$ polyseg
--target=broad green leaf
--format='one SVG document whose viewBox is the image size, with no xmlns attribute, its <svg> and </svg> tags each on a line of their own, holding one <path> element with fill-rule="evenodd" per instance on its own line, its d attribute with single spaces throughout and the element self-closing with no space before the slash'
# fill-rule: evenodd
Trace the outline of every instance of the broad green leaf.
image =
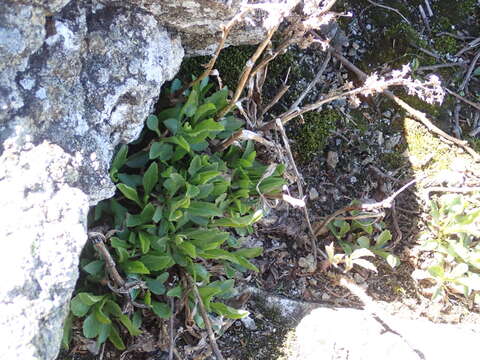
<svg viewBox="0 0 480 360">
<path fill-rule="evenodd" d="M 118 173 L 117 177 L 120 182 L 124 184 L 133 188 L 135 188 L 140 185 L 142 185 L 142 176 L 134 174 L 132 174 Z"/>
<path fill-rule="evenodd" d="M 114 248 L 118 248 L 129 249 L 129 247 L 130 247 L 126 241 L 122 240 L 117 237 L 111 237 L 110 240 L 110 245 Z"/>
<path fill-rule="evenodd" d="M 263 253 L 263 248 L 261 247 L 257 247 L 253 248 L 245 248 L 237 250 L 234 254 L 237 255 L 242 256 L 246 258 L 253 258 L 259 256 Z"/>
<path fill-rule="evenodd" d="M 110 174 L 112 181 L 118 181 L 117 175 L 118 171 L 126 162 L 127 161 L 128 147 L 127 145 L 123 144 L 115 156 L 112 163 L 110 171 Z"/>
<path fill-rule="evenodd" d="M 171 119 L 168 119 L 163 122 L 165 126 L 168 130 L 169 129 L 172 134 L 172 135 L 176 135 L 178 131 L 180 124 L 180 123 L 177 119 L 173 118 L 169 118 Z"/>
<path fill-rule="evenodd" d="M 198 173 L 193 177 L 191 182 L 196 185 L 199 185 L 204 184 L 222 174 L 221 173 L 221 172 L 213 170 L 209 170 L 211 171 L 203 171 Z"/>
<path fill-rule="evenodd" d="M 192 258 L 196 258 L 197 256 L 196 250 L 195 246 L 192 243 L 186 242 L 185 241 L 177 245 L 182 252 Z"/>
<path fill-rule="evenodd" d="M 149 195 L 157 183 L 158 181 L 158 167 L 157 163 L 153 162 L 149 167 L 145 173 L 143 177 L 143 186 L 146 194 Z"/>
<path fill-rule="evenodd" d="M 443 266 L 439 265 L 432 265 L 434 266 L 430 266 L 427 270 L 432 276 L 438 278 L 443 279 L 445 274 Z"/>
<path fill-rule="evenodd" d="M 105 301 L 101 302 L 103 303 L 98 303 L 94 305 L 93 312 L 96 318 L 100 323 L 105 324 L 111 324 L 111 321 L 109 317 L 103 312 L 103 306 L 105 303 Z"/>
<path fill-rule="evenodd" d="M 176 173 L 171 173 L 173 174 L 170 174 L 169 178 L 164 181 L 163 186 L 168 191 L 169 195 L 173 197 L 180 187 L 181 187 L 185 184 L 185 180 L 180 174 Z"/>
<path fill-rule="evenodd" d="M 104 306 L 104 310 L 110 314 L 111 314 L 116 317 L 118 317 L 122 315 L 123 313 L 119 305 L 115 302 L 111 300 L 107 300 Z"/>
<path fill-rule="evenodd" d="M 137 190 L 124 184 L 117 184 L 117 187 L 122 193 L 126 198 L 133 201 L 141 207 L 143 207 L 143 205 L 138 196 Z"/>
<path fill-rule="evenodd" d="M 225 107 L 228 103 L 227 98 L 228 94 L 228 90 L 226 87 L 216 92 L 210 96 L 205 99 L 205 103 L 213 103 L 216 107 L 219 110 Z"/>
<path fill-rule="evenodd" d="M 128 213 L 126 219 L 126 223 L 127 227 L 133 227 L 145 224 L 150 222 L 151 221 L 156 209 L 155 208 L 152 203 L 148 203 L 145 207 L 140 214 L 134 215 Z"/>
<path fill-rule="evenodd" d="M 211 103 L 205 103 L 198 107 L 198 108 L 195 113 L 193 120 L 194 124 L 195 123 L 200 120 L 202 120 L 216 113 L 216 108 L 215 104 Z"/>
<path fill-rule="evenodd" d="M 158 280 L 158 276 L 157 279 L 147 279 L 146 282 L 147 286 L 151 292 L 157 295 L 161 295 L 165 294 L 166 290 L 165 286 L 163 282 Z"/>
<path fill-rule="evenodd" d="M 152 240 L 154 241 L 156 237 L 153 235 L 143 231 L 140 231 L 138 234 L 138 238 L 140 243 L 140 247 L 142 254 L 147 254 L 150 249 L 150 247 Z"/>
<path fill-rule="evenodd" d="M 181 297 L 182 293 L 182 287 L 179 285 L 171 289 L 167 292 L 167 296 L 176 297 Z"/>
<path fill-rule="evenodd" d="M 214 302 L 210 303 L 211 310 L 212 310 L 216 313 L 227 318 L 234 319 L 240 319 L 245 317 L 249 315 L 249 312 L 245 310 L 237 309 L 233 308 L 222 303 L 221 303 Z"/>
<path fill-rule="evenodd" d="M 186 186 L 187 186 L 187 190 L 185 195 L 191 198 L 195 198 L 196 197 L 200 194 L 200 190 L 197 186 L 193 185 L 187 183 Z"/>
<path fill-rule="evenodd" d="M 251 225 L 260 219 L 263 215 L 263 210 L 258 210 L 253 214 L 241 217 L 216 219 L 212 222 L 212 226 L 216 226 L 233 227 L 238 228 L 245 227 Z"/>
<path fill-rule="evenodd" d="M 159 130 L 159 121 L 157 116 L 153 115 L 148 115 L 146 123 L 147 123 L 147 127 L 152 131 L 154 131 L 160 138 L 161 136 L 161 134 Z"/>
<path fill-rule="evenodd" d="M 360 236 L 356 241 L 358 245 L 362 247 L 363 248 L 369 248 L 370 246 L 370 239 L 368 237 L 364 236 Z"/>
<path fill-rule="evenodd" d="M 143 262 L 139 261 L 126 261 L 121 264 L 122 269 L 127 273 L 136 274 L 149 274 L 150 272 Z"/>
<path fill-rule="evenodd" d="M 243 256 L 235 255 L 237 261 L 235 262 L 238 264 L 247 269 L 257 272 L 259 272 L 259 269 L 245 258 Z"/>
<path fill-rule="evenodd" d="M 382 248 L 386 243 L 392 239 L 392 235 L 390 231 L 389 230 L 385 230 L 375 238 L 375 247 L 378 248 Z"/>
<path fill-rule="evenodd" d="M 480 77 L 480 67 L 477 67 L 474 71 L 472 75 L 475 76 L 476 76 Z"/>
<path fill-rule="evenodd" d="M 111 330 L 111 324 L 101 324 L 98 336 L 96 342 L 96 344 L 97 348 L 106 341 Z"/>
<path fill-rule="evenodd" d="M 86 315 L 90 309 L 91 305 L 87 305 L 83 303 L 77 295 L 71 300 L 70 305 L 70 309 L 73 314 L 78 317 L 82 317 Z"/>
<path fill-rule="evenodd" d="M 149 157 L 151 159 L 155 159 L 159 158 L 162 161 L 167 161 L 171 159 L 173 155 L 173 147 L 172 145 L 161 142 L 155 142 L 150 146 Z"/>
<path fill-rule="evenodd" d="M 152 301 L 152 309 L 155 314 L 159 317 L 165 319 L 169 319 L 172 315 L 172 313 L 170 307 L 165 303 L 154 301 Z"/>
<path fill-rule="evenodd" d="M 125 327 L 132 336 L 137 336 L 141 334 L 143 332 L 142 331 L 135 327 L 129 317 L 123 314 L 117 318 L 120 320 L 120 321 Z"/>
<path fill-rule="evenodd" d="M 211 118 L 202 121 L 196 125 L 193 129 L 194 134 L 199 134 L 204 132 L 208 133 L 213 132 L 218 132 L 224 130 L 224 127 L 220 123 L 215 121 L 215 120 Z"/>
<path fill-rule="evenodd" d="M 115 248 L 115 250 L 117 254 L 118 258 L 118 262 L 121 263 L 122 263 L 128 259 L 129 259 L 130 256 L 127 250 L 123 248 Z"/>
<path fill-rule="evenodd" d="M 222 216 L 223 214 L 224 213 L 213 204 L 208 202 L 198 201 L 191 201 L 189 206 L 188 209 L 189 214 L 193 215 L 194 216 L 207 217 Z"/>
<path fill-rule="evenodd" d="M 201 158 L 199 155 L 195 155 L 191 161 L 188 170 L 188 172 L 190 176 L 194 176 L 203 166 Z"/>
<path fill-rule="evenodd" d="M 163 139 L 163 141 L 164 141 L 176 144 L 180 146 L 181 148 L 187 152 L 190 152 L 190 146 L 183 136 L 179 135 L 175 136 L 174 136 Z"/>
<path fill-rule="evenodd" d="M 152 217 L 152 222 L 153 220 L 156 224 L 157 223 L 162 219 L 163 211 L 163 207 L 159 206 L 157 206 L 154 213 Z"/>
<path fill-rule="evenodd" d="M 100 301 L 105 297 L 103 295 L 97 296 L 90 293 L 84 292 L 82 292 L 76 295 L 85 305 L 91 306 Z"/>
<path fill-rule="evenodd" d="M 167 255 L 162 256 L 150 255 L 146 255 L 141 257 L 142 262 L 149 270 L 154 271 L 160 271 L 170 267 L 174 265 L 174 261 L 171 256 Z"/>
<path fill-rule="evenodd" d="M 122 351 L 126 349 L 125 345 L 118 332 L 117 328 L 112 324 L 110 332 L 108 338 L 117 349 Z"/>
<path fill-rule="evenodd" d="M 100 328 L 102 323 L 98 322 L 98 321 L 93 313 L 91 313 L 83 322 L 82 328 L 83 332 L 83 335 L 87 338 L 92 338 L 96 337 L 99 333 Z"/>
<path fill-rule="evenodd" d="M 193 263 L 189 268 L 190 271 L 194 278 L 195 279 L 199 278 L 206 281 L 208 284 L 210 275 L 206 268 L 202 265 L 198 263 Z"/>
<path fill-rule="evenodd" d="M 83 267 L 83 270 L 91 275 L 95 275 L 99 273 L 103 270 L 105 262 L 102 260 L 94 260 Z"/>
<path fill-rule="evenodd" d="M 148 154 L 144 151 L 140 151 L 140 152 L 134 154 L 128 158 L 126 165 L 131 168 L 138 169 L 144 169 L 149 160 Z"/>
<path fill-rule="evenodd" d="M 192 89 L 190 93 L 186 102 L 182 108 L 181 113 L 183 113 L 189 117 L 192 117 L 195 113 L 197 109 L 198 103 L 198 92 L 194 89 Z"/>
</svg>

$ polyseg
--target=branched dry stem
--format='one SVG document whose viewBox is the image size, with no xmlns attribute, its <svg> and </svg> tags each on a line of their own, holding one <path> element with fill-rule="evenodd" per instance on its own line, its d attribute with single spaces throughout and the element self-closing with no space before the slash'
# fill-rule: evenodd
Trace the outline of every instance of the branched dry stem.
<svg viewBox="0 0 480 360">
<path fill-rule="evenodd" d="M 258 46 L 255 52 L 245 65 L 241 75 L 235 92 L 233 97 L 227 106 L 226 106 L 216 115 L 216 119 L 220 119 L 226 114 L 233 108 L 240 97 L 247 82 L 252 72 L 252 69 L 255 63 L 261 55 L 269 43 L 271 38 L 278 27 L 274 27 L 268 30 L 267 35 L 263 42 Z"/>
<path fill-rule="evenodd" d="M 287 154 L 289 160 L 295 173 L 297 179 L 297 183 L 300 200 L 304 198 L 303 187 L 302 183 L 303 179 L 299 172 L 295 162 L 292 154 L 287 136 L 281 120 L 278 117 L 276 120 L 276 125 L 281 135 Z M 317 238 L 315 233 L 312 227 L 307 207 L 306 205 L 302 207 L 307 224 L 309 230 L 310 236 L 311 251 L 313 256 L 314 262 L 314 266 L 311 267 L 317 269 L 317 254 L 318 250 L 316 244 Z M 327 255 L 320 250 L 325 259 Z"/>
<path fill-rule="evenodd" d="M 423 112 L 416 110 L 398 97 L 389 90 L 384 90 L 383 93 L 409 113 L 413 117 L 424 125 L 430 131 L 438 135 L 444 142 L 453 143 L 459 146 L 469 153 L 476 161 L 480 161 L 480 155 L 474 151 L 471 147 L 468 146 L 468 142 L 460 140 L 446 133 L 434 125 Z M 356 74 L 363 82 L 367 77 L 367 75 L 347 59 L 331 47 L 330 51 L 336 58 L 342 62 L 342 64 Z"/>
</svg>

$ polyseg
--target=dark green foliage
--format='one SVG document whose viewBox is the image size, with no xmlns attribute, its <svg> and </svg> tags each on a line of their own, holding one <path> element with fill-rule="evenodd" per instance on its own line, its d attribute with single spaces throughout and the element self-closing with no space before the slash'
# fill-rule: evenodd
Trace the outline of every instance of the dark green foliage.
<svg viewBox="0 0 480 360">
<path fill-rule="evenodd" d="M 222 153 L 215 153 L 210 144 L 212 140 L 220 140 L 229 137 L 243 125 L 242 121 L 228 114 L 216 122 L 213 116 L 227 104 L 227 92 L 224 88 L 207 97 L 210 87 L 208 78 L 184 93 L 186 101 L 148 117 L 142 139 L 134 145 L 122 146 L 113 160 L 110 174 L 118 189 L 117 195 L 112 199 L 101 202 L 91 214 L 92 224 L 109 222 L 111 227 L 119 230 L 106 245 L 126 282 L 139 281 L 146 286 L 130 290 L 129 296 L 132 300 L 147 307 L 159 318 L 169 318 L 172 314 L 167 300 L 169 296 L 183 297 L 183 290 L 178 275 L 186 271 L 196 282 L 200 282 L 199 291 L 208 312 L 235 319 L 245 316 L 245 312 L 231 308 L 220 301 L 235 295 L 233 277 L 237 271 L 259 271 L 248 259 L 262 254 L 262 248 L 242 248 L 236 236 L 252 233 L 252 225 L 262 216 L 261 195 L 268 196 L 279 192 L 284 182 L 282 178 L 283 166 L 278 165 L 272 175 L 263 177 L 268 167 L 255 160 L 256 152 L 252 142 L 246 142 L 240 147 L 232 146 Z M 140 334 L 141 313 L 137 311 L 133 316 L 124 314 L 120 308 L 118 295 L 98 286 L 106 273 L 104 259 L 84 257 L 81 262 L 88 279 L 97 286 L 77 294 L 71 301 L 71 314 L 83 319 L 83 335 L 88 338 L 96 338 L 98 346 L 108 339 L 119 349 L 125 349 L 121 329 L 126 329 L 132 337 Z M 197 304 L 191 291 L 186 301 L 198 326 L 203 327 L 203 320 L 198 314 Z M 208 271 L 211 265 L 224 265 L 226 276 L 218 277 L 218 269 L 214 275 Z M 72 320 L 66 322 L 64 343 L 67 347 Z M 175 80 L 170 88 L 170 94 L 182 85 Z"/>
</svg>

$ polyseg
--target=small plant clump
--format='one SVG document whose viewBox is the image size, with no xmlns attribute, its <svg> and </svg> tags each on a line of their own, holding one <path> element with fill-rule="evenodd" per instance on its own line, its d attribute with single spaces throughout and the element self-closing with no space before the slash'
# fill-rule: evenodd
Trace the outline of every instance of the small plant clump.
<svg viewBox="0 0 480 360">
<path fill-rule="evenodd" d="M 372 271 L 377 272 L 375 265 L 364 257 L 376 257 L 377 256 L 385 260 L 392 268 L 400 264 L 400 259 L 387 248 L 389 242 L 392 238 L 391 232 L 385 228 L 385 223 L 370 219 L 362 218 L 363 213 L 359 210 L 350 211 L 353 220 L 344 220 L 338 219 L 329 223 L 327 227 L 337 240 L 343 251 L 338 254 L 333 243 L 325 247 L 329 263 L 336 267 L 343 264 L 343 272 L 349 272 L 355 264 Z"/>
<path fill-rule="evenodd" d="M 420 281 L 427 281 L 434 286 L 431 289 L 432 299 L 441 299 L 446 297 L 448 293 L 461 294 L 467 297 L 471 296 L 476 304 L 480 304 L 480 209 L 478 201 L 467 200 L 463 195 L 447 194 L 430 201 L 430 217 L 427 224 L 430 231 L 425 233 L 421 240 L 422 250 L 431 254 L 431 258 L 426 270 L 415 270 L 413 274 L 414 278 Z"/>
<path fill-rule="evenodd" d="M 86 277 L 86 285 L 73 297 L 65 329 L 64 344 L 68 346 L 73 317 L 82 319 L 83 336 L 95 340 L 97 348 L 108 339 L 119 350 L 125 349 L 124 335 L 138 336 L 142 331 L 142 319 L 153 315 L 165 319 L 173 316 L 168 298 L 177 298 L 185 310 L 185 315 L 199 327 L 204 328 L 199 302 L 186 279 L 193 278 L 206 311 L 218 321 L 223 317 L 236 319 L 245 316 L 247 312 L 227 306 L 223 301 L 236 295 L 233 278 L 239 273 L 259 270 L 248 260 L 261 254 L 263 248 L 244 248 L 239 238 L 252 232 L 254 223 L 262 217 L 262 199 L 279 193 L 284 183 L 282 176 L 283 164 L 273 169 L 257 161 L 253 142 L 247 141 L 240 146 L 232 146 L 223 152 L 215 152 L 213 144 L 230 136 L 243 126 L 243 121 L 229 115 L 214 121 L 215 114 L 227 105 L 228 88 L 212 93 L 208 77 L 183 93 L 186 100 L 147 118 L 147 128 L 135 144 L 122 146 L 114 159 L 109 173 L 118 190 L 116 196 L 97 205 L 91 215 L 91 225 L 105 225 L 114 230 L 114 236 L 106 237 L 105 245 L 125 282 L 122 289 L 114 289 L 107 276 L 113 265 L 98 255 L 81 259 L 82 269 Z M 172 83 L 169 94 L 174 94 L 182 87 L 179 80 Z"/>
</svg>

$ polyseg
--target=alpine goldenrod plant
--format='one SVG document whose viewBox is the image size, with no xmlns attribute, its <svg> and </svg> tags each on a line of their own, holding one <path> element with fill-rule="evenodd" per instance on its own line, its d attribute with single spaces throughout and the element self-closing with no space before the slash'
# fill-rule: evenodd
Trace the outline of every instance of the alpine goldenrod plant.
<svg viewBox="0 0 480 360">
<path fill-rule="evenodd" d="M 98 347 L 108 339 L 117 349 L 126 349 L 122 334 L 140 335 L 143 316 L 155 315 L 165 319 L 173 316 L 168 298 L 177 298 L 177 307 L 186 309 L 185 313 L 202 329 L 205 325 L 199 306 L 203 306 L 210 316 L 236 319 L 245 316 L 247 312 L 225 305 L 224 300 L 235 296 L 234 277 L 237 272 L 258 271 L 257 267 L 248 260 L 262 254 L 262 248 L 244 248 L 239 238 L 252 232 L 252 225 L 263 216 L 262 199 L 279 193 L 284 183 L 282 176 L 284 165 L 277 165 L 273 174 L 269 167 L 257 161 L 253 144 L 250 140 L 216 153 L 214 144 L 227 138 L 244 126 L 242 121 L 228 113 L 216 122 L 215 115 L 227 105 L 227 88 L 212 93 L 212 85 L 207 77 L 183 93 L 183 101 L 147 118 L 145 131 L 134 144 L 121 146 L 113 160 L 110 175 L 118 190 L 114 198 L 98 203 L 91 215 L 91 226 L 106 225 L 114 236 L 105 236 L 103 246 L 110 255 L 110 260 L 93 251 L 92 256 L 82 258 L 82 270 L 87 276 L 87 288 L 75 295 L 71 302 L 71 314 L 83 320 L 83 334 L 86 338 L 95 339 Z M 124 282 L 121 288 L 110 279 L 112 265 Z M 66 322 L 64 344 L 68 346 L 72 320 L 71 315 Z M 167 95 L 177 93 L 182 85 L 178 79 L 172 83 Z M 193 279 L 202 301 L 198 301 L 188 283 L 188 278 Z"/>
</svg>

